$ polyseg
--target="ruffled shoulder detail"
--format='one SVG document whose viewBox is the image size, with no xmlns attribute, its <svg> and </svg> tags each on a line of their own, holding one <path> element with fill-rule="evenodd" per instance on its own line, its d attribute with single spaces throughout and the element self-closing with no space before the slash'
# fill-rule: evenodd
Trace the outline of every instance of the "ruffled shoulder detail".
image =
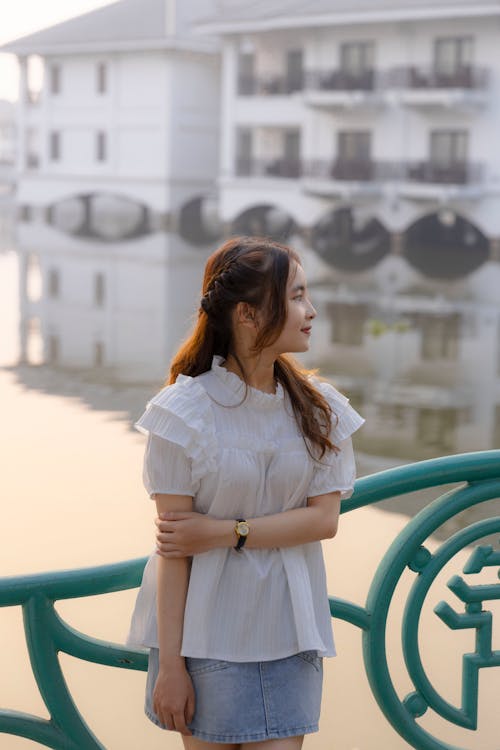
<svg viewBox="0 0 500 750">
<path fill-rule="evenodd" d="M 347 397 L 341 393 L 330 383 L 313 378 L 312 380 L 314 385 L 322 394 L 328 402 L 332 410 L 332 425 L 331 440 L 335 444 L 349 437 L 367 421 L 351 406 Z"/>
<path fill-rule="evenodd" d="M 197 480 L 206 474 L 217 470 L 217 443 L 215 435 L 215 426 L 210 398 L 205 389 L 196 378 L 180 374 L 175 383 L 164 387 L 147 403 L 145 412 L 133 426 L 144 434 L 152 433 L 181 446 L 192 461 L 192 480 Z"/>
</svg>

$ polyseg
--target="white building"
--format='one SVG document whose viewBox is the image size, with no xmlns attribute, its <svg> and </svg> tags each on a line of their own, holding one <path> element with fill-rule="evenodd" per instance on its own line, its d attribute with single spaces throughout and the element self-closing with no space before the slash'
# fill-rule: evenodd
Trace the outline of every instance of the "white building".
<svg viewBox="0 0 500 750">
<path fill-rule="evenodd" d="M 123 0 L 5 45 L 4 50 L 18 55 L 21 72 L 18 124 L 19 139 L 18 158 L 19 248 L 22 262 L 21 285 L 22 352 L 32 349 L 28 339 L 35 330 L 42 336 L 42 359 L 65 367 L 98 368 L 101 375 L 128 381 L 154 381 L 164 375 L 172 351 L 194 310 L 208 238 L 190 235 L 190 218 L 200 207 L 196 199 L 212 191 L 218 166 L 219 60 L 213 40 L 188 34 L 193 17 L 211 10 L 211 0 Z M 28 74 L 30 57 L 40 56 L 44 71 L 42 91 L 32 90 Z M 28 269 L 41 272 L 41 293 L 28 294 Z M 174 229 L 184 222 L 185 226 L 184 241 Z"/>
<path fill-rule="evenodd" d="M 158 0 L 124 0 L 118 3 L 9 45 L 21 57 L 42 55 L 47 75 L 41 96 L 31 95 L 23 75 L 19 130 L 21 136 L 19 189 L 24 218 L 19 235 L 26 269 L 40 267 L 45 292 L 37 303 L 25 273 L 22 281 L 24 329 L 40 326 L 46 360 L 82 367 L 94 363 L 119 379 L 154 379 L 162 373 L 194 310 L 205 252 L 215 246 L 216 231 L 198 232 L 204 205 L 197 199 L 217 188 L 220 214 L 228 233 L 269 234 L 290 241 L 301 251 L 319 312 L 309 359 L 349 395 L 368 420 L 357 446 L 385 455 L 418 458 L 500 445 L 500 148 L 496 145 L 500 108 L 500 61 L 496 49 L 500 19 L 500 3 L 465 0 L 316 0 L 302 4 L 284 0 L 251 5 L 238 0 L 175 3 Z"/>
<path fill-rule="evenodd" d="M 16 148 L 16 126 L 15 107 L 14 103 L 6 100 L 0 100 L 0 166 L 9 166 L 14 163 Z M 0 171 L 0 181 L 2 178 L 2 174 Z"/>
<path fill-rule="evenodd" d="M 256 7 L 229 2 L 197 26 L 197 31 L 222 37 L 222 119 L 219 187 L 222 218 L 242 231 L 271 232 L 301 247 L 320 313 L 309 362 L 322 365 L 355 401 L 368 419 L 360 439 L 365 447 L 390 455 L 422 457 L 437 452 L 484 449 L 500 444 L 500 148 L 497 143 L 500 117 L 500 60 L 497 50 L 500 21 L 500 3 L 469 0 L 380 0 L 320 0 L 302 4 L 283 1 Z"/>
</svg>

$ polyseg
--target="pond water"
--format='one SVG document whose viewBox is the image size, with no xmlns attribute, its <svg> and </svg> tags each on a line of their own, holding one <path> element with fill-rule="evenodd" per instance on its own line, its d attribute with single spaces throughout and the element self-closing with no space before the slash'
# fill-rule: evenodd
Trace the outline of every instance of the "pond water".
<svg viewBox="0 0 500 750">
<path fill-rule="evenodd" d="M 151 391 L 151 385 L 101 383 L 83 373 L 61 372 L 46 366 L 19 365 L 19 337 L 18 262 L 14 250 L 6 248 L 0 256 L 0 398 L 3 428 L 0 433 L 2 517 L 0 544 L 3 576 L 98 565 L 146 555 L 152 550 L 154 506 L 142 487 L 141 474 L 144 437 L 131 428 L 132 419 L 140 414 Z M 408 746 L 386 722 L 371 695 L 363 669 L 360 634 L 354 627 L 335 621 L 334 628 L 339 656 L 325 660 L 324 699 L 320 732 L 306 737 L 305 747 L 318 750 L 402 750 Z M 86 663 L 63 655 L 61 661 L 69 686 L 85 719 L 109 750 L 134 750 L 138 748 L 182 748 L 180 734 L 161 732 L 143 716 L 144 673 L 122 671 Z M 374 570 L 390 543 L 409 519 L 393 505 L 389 510 L 368 507 L 343 516 L 339 536 L 323 543 L 330 593 L 363 605 Z M 1 706 L 48 717 L 28 665 L 19 607 L 0 611 Z M 460 702 L 461 654 L 474 648 L 471 632 L 451 631 L 433 614 L 430 603 L 423 614 L 423 654 L 429 674 L 447 700 Z M 133 591 L 60 604 L 57 609 L 70 624 L 88 634 L 120 643 L 124 640 L 135 595 Z M 423 725 L 459 746 L 492 750 L 498 749 L 497 701 L 500 669 L 481 673 L 480 732 L 472 734 L 445 726 L 443 721 L 431 716 L 422 718 Z M 407 573 L 398 589 L 389 629 L 390 664 L 400 696 L 410 689 L 396 629 L 413 576 Z M 443 586 L 453 572 L 458 572 L 469 553 L 463 552 L 446 568 L 433 591 L 431 604 L 446 595 L 451 604 L 457 604 Z M 359 462 L 360 475 L 399 462 L 362 455 Z M 34 747 L 32 742 L 0 734 L 1 750 Z M 428 543 L 431 551 L 440 543 L 434 538 Z"/>
</svg>

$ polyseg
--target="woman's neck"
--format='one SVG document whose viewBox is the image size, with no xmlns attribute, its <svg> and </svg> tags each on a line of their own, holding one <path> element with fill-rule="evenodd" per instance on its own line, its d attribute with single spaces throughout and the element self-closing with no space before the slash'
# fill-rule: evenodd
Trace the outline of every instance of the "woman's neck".
<svg viewBox="0 0 500 750">
<path fill-rule="evenodd" d="M 275 358 L 262 352 L 256 355 L 247 355 L 237 352 L 236 357 L 229 353 L 223 365 L 230 372 L 234 373 L 246 381 L 248 385 L 264 392 L 274 394 L 276 391 L 276 381 L 274 373 L 274 366 Z M 241 372 L 238 360 L 245 371 Z"/>
</svg>

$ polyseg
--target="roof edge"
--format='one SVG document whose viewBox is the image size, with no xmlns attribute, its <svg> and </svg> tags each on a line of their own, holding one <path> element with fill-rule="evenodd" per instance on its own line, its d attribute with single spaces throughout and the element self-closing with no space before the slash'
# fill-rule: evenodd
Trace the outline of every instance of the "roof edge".
<svg viewBox="0 0 500 750">
<path fill-rule="evenodd" d="M 0 46 L 0 53 L 7 53 L 22 56 L 34 54 L 43 55 L 74 55 L 83 53 L 102 52 L 108 53 L 112 52 L 142 50 L 150 51 L 157 50 L 170 50 L 187 51 L 211 54 L 219 51 L 218 40 L 202 38 L 198 36 L 195 38 L 189 37 L 167 37 L 159 39 L 102 41 L 64 44 L 56 44 L 24 45 L 20 42 L 13 42 Z"/>
<path fill-rule="evenodd" d="M 448 19 L 453 18 L 468 18 L 490 16 L 500 16 L 500 6 L 496 3 L 482 3 L 470 8 L 465 8 L 461 6 L 442 8 L 436 7 L 430 7 L 426 9 L 419 8 L 364 11 L 357 11 L 338 13 L 333 12 L 309 15 L 305 14 L 298 17 L 279 16 L 255 21 L 246 20 L 242 21 L 211 21 L 199 22 L 192 27 L 196 34 L 216 34 L 221 35 L 241 32 L 262 31 L 322 26 L 331 24 L 342 25 L 407 21 Z"/>
</svg>

